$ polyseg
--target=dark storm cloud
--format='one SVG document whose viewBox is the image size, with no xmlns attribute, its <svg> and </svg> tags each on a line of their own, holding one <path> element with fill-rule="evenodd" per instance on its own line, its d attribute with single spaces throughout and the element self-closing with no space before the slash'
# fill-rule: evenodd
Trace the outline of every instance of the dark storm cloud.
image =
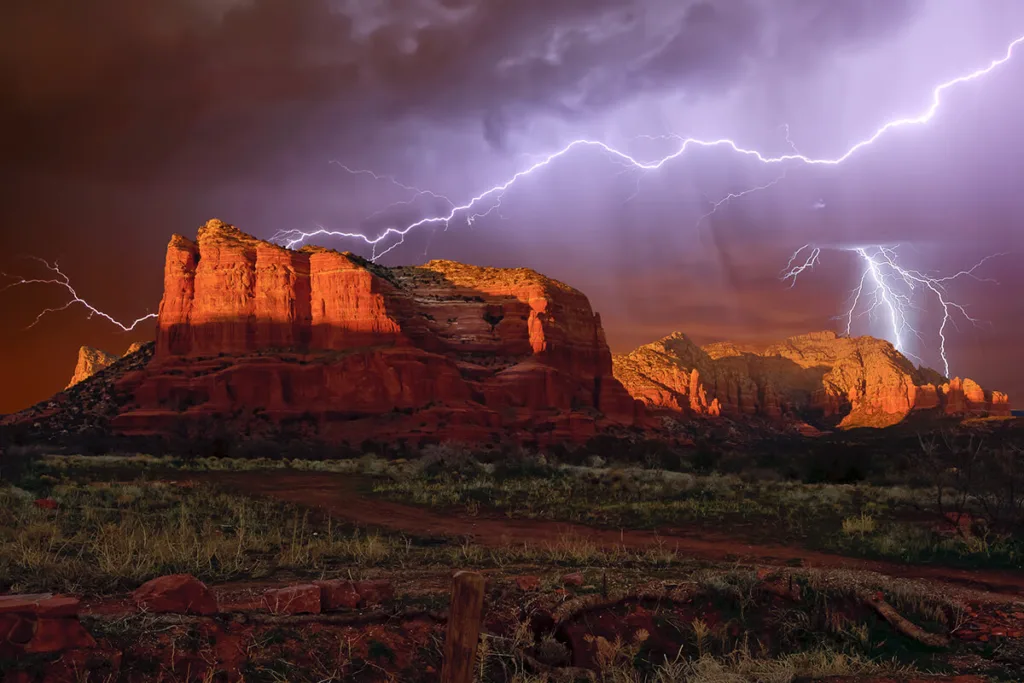
<svg viewBox="0 0 1024 683">
<path fill-rule="evenodd" d="M 538 113 L 571 116 L 589 114 L 652 90 L 676 89 L 694 97 L 729 89 L 758 69 L 779 60 L 808 65 L 828 51 L 900 24 L 912 7 L 908 0 L 729 0 L 714 3 L 671 0 L 408 0 L 374 3 L 334 0 L 96 0 L 86 3 L 63 0 L 19 0 L 6 10 L 0 29 L 0 86 L 5 94 L 0 120 L 13 143 L 5 159 L 13 165 L 123 167 L 123 159 L 143 156 L 167 159 L 185 142 L 209 145 L 226 157 L 257 144 L 265 157 L 284 139 L 291 145 L 320 134 L 313 122 L 326 119 L 347 130 L 411 119 L 447 124 L 475 123 L 491 145 L 500 146 L 509 126 L 519 125 Z"/>
</svg>

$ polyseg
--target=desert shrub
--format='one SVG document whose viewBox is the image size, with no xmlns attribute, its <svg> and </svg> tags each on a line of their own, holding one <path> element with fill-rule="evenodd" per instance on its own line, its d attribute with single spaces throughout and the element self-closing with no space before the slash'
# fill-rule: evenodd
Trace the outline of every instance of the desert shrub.
<svg viewBox="0 0 1024 683">
<path fill-rule="evenodd" d="M 0 451 L 0 483 L 14 486 L 19 484 L 31 474 L 46 449 L 40 446 L 10 445 Z"/>
<path fill-rule="evenodd" d="M 922 476 L 929 484 L 932 491 L 932 499 L 929 508 L 940 520 L 962 536 L 984 536 L 990 533 L 1024 539 L 1024 454 L 1019 447 L 1005 444 L 987 448 L 984 440 L 971 435 L 964 439 L 946 432 L 920 439 L 920 452 L 916 462 Z"/>
<path fill-rule="evenodd" d="M 845 518 L 842 523 L 842 529 L 843 533 L 848 535 L 861 534 L 861 535 L 874 532 L 877 525 L 875 518 L 869 514 L 863 513 L 862 514 Z"/>
</svg>

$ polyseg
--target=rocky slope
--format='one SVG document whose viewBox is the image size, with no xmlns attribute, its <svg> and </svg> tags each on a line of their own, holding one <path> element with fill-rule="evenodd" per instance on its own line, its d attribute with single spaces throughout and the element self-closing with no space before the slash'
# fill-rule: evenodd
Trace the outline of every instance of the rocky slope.
<svg viewBox="0 0 1024 683">
<path fill-rule="evenodd" d="M 679 332 L 614 359 L 614 374 L 631 394 L 651 408 L 685 414 L 720 415 L 757 415 L 800 418 L 816 417 L 845 426 L 882 426 L 899 422 L 913 410 L 938 409 L 949 415 L 1009 415 L 1009 397 L 999 392 L 986 392 L 971 379 L 946 379 L 931 369 L 917 368 L 886 341 L 869 337 L 843 338 L 829 331 L 794 337 L 762 348 L 718 342 L 701 348 Z"/>
<path fill-rule="evenodd" d="M 131 355 L 139 350 L 145 345 L 141 342 L 136 342 L 131 344 L 123 356 L 117 356 L 96 348 L 87 346 L 80 347 L 76 366 L 71 380 L 65 389 L 69 389 L 111 365 L 120 358 Z"/>
<path fill-rule="evenodd" d="M 418 267 L 381 268 L 351 254 L 309 247 L 296 252 L 263 242 L 215 219 L 200 228 L 196 242 L 175 235 L 168 246 L 153 360 L 144 368 L 127 374 L 118 382 L 119 392 L 132 396 L 111 423 L 120 433 L 177 433 L 215 428 L 253 434 L 283 428 L 332 440 L 457 438 L 489 441 L 510 433 L 537 440 L 586 439 L 602 429 L 642 424 L 645 411 L 612 375 L 612 360 L 599 319 L 582 293 L 528 269 L 494 269 L 435 260 Z"/>
</svg>

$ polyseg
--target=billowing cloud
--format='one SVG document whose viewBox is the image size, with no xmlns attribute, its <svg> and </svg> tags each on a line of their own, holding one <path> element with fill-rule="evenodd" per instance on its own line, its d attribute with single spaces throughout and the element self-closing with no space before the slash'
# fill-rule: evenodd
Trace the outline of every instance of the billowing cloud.
<svg viewBox="0 0 1024 683">
<path fill-rule="evenodd" d="M 88 3 L 42 0 L 9 7 L 0 28 L 0 86 L 5 94 L 0 123 L 18 133 L 8 163 L 48 165 L 89 157 L 94 168 L 142 154 L 164 157 L 209 131 L 246 138 L 291 127 L 297 137 L 309 134 L 310 121 L 327 113 L 349 129 L 416 118 L 438 122 L 471 121 L 491 143 L 499 146 L 507 127 L 521 125 L 539 113 L 568 117 L 588 115 L 651 91 L 671 90 L 694 99 L 725 91 L 781 62 L 808 67 L 831 51 L 899 25 L 908 14 L 909 0 L 727 0 L 715 3 L 686 0 L 424 0 L 371 3 L 331 0 L 97 0 Z"/>
</svg>

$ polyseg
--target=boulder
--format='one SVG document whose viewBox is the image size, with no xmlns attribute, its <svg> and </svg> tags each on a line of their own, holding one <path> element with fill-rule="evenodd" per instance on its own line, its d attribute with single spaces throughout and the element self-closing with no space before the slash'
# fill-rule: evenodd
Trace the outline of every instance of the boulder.
<svg viewBox="0 0 1024 683">
<path fill-rule="evenodd" d="M 141 610 L 158 613 L 185 613 L 203 615 L 215 614 L 218 610 L 216 597 L 208 587 L 193 576 L 185 574 L 160 576 L 147 582 L 134 591 L 132 595 L 134 602 Z"/>
<path fill-rule="evenodd" d="M 79 600 L 74 598 L 44 594 L 0 596 L 0 657 L 16 657 L 20 655 L 62 652 L 66 650 L 96 647 L 96 642 L 77 619 Z"/>
</svg>

